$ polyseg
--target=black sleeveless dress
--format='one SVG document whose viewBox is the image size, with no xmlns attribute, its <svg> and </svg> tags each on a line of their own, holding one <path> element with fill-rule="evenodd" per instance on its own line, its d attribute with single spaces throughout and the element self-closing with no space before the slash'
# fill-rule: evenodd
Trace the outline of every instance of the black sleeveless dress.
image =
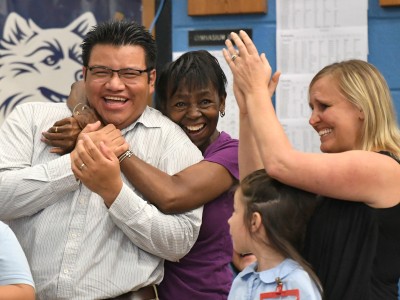
<svg viewBox="0 0 400 300">
<path fill-rule="evenodd" d="M 390 208 L 382 209 L 374 209 L 362 203 L 323 198 L 310 221 L 307 232 L 304 252 L 304 256 L 313 267 L 323 286 L 326 300 L 398 300 L 398 284 L 400 276 L 400 204 Z"/>
</svg>

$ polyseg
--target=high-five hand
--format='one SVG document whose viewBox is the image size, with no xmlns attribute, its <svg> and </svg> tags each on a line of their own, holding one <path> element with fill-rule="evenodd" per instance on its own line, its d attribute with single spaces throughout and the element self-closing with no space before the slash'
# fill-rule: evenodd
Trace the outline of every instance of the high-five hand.
<svg viewBox="0 0 400 300">
<path fill-rule="evenodd" d="M 239 34 L 231 33 L 231 37 L 232 41 L 228 39 L 225 43 L 228 49 L 223 49 L 224 56 L 233 74 L 234 82 L 234 90 L 240 109 L 245 109 L 245 99 L 244 95 L 255 93 L 264 93 L 266 97 L 271 97 L 275 91 L 276 88 L 279 81 L 280 72 L 276 72 L 271 79 L 272 69 L 264 53 L 260 55 L 252 40 L 250 38 L 245 31 L 241 30 Z M 236 50 L 234 46 L 235 44 L 238 50 Z"/>
</svg>

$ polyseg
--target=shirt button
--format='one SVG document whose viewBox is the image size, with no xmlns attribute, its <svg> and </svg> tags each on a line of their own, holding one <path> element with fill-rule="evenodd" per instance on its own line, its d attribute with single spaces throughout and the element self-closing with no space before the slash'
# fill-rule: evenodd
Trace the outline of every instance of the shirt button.
<svg viewBox="0 0 400 300">
<path fill-rule="evenodd" d="M 64 274 L 68 274 L 69 272 L 69 270 L 68 269 L 64 269 L 63 273 L 64 271 Z"/>
</svg>

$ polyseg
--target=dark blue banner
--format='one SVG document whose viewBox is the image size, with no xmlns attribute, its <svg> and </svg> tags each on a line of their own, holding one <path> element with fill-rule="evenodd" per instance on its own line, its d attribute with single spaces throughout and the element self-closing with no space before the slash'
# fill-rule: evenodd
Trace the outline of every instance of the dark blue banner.
<svg viewBox="0 0 400 300">
<path fill-rule="evenodd" d="M 71 83 L 82 78 L 81 44 L 83 36 L 95 25 L 100 22 L 111 19 L 128 19 L 141 23 L 141 6 L 142 0 L 12 0 L 0 0 L 0 124 L 15 106 L 23 102 L 38 101 L 64 102 L 69 94 Z"/>
</svg>

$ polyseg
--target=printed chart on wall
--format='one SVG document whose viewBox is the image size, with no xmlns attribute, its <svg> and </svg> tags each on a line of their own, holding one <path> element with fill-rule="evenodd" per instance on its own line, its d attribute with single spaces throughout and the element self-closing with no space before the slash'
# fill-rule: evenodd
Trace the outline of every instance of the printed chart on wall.
<svg viewBox="0 0 400 300">
<path fill-rule="evenodd" d="M 226 102 L 225 115 L 223 118 L 219 118 L 218 126 L 217 127 L 219 131 L 224 131 L 228 133 L 232 138 L 239 138 L 239 112 L 238 108 L 233 92 L 233 78 L 232 73 L 222 54 L 222 50 L 214 51 L 208 51 L 215 57 L 216 57 L 220 65 L 226 76 L 227 80 L 227 85 L 226 89 L 227 95 Z M 185 52 L 173 52 L 173 59 L 175 60 Z"/>
<path fill-rule="evenodd" d="M 368 0 L 333 0 L 329 1 L 311 0 L 278 0 L 277 5 L 277 69 L 282 72 L 276 94 L 276 107 L 277 115 L 295 148 L 307 152 L 319 152 L 319 136 L 311 127 L 308 122 L 311 111 L 308 105 L 308 86 L 313 76 L 321 69 L 328 64 L 349 59 L 358 59 L 367 60 L 368 50 Z"/>
</svg>

